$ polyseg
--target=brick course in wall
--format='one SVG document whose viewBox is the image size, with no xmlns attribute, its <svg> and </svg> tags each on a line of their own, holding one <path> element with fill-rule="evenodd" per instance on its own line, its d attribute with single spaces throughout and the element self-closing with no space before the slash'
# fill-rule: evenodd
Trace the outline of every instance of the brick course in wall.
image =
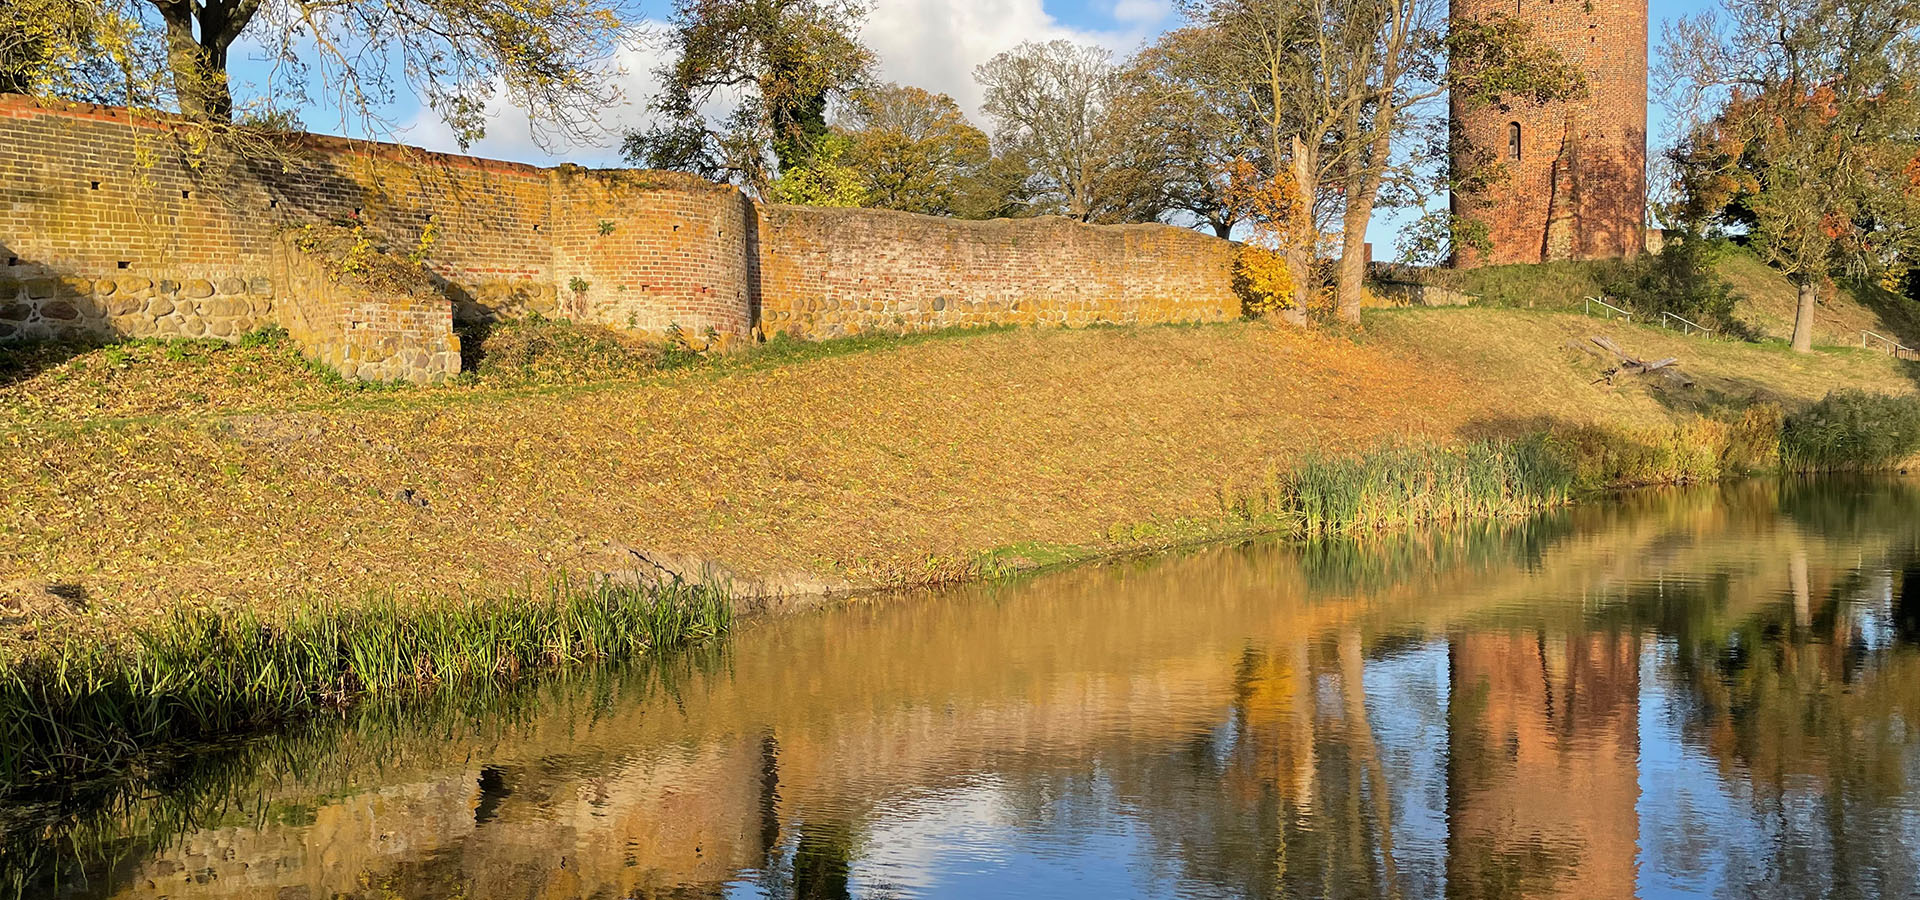
<svg viewBox="0 0 1920 900">
<path fill-rule="evenodd" d="M 1505 15 L 1530 23 L 1534 39 L 1557 50 L 1586 75 L 1587 95 L 1581 99 L 1543 104 L 1524 103 L 1468 109 L 1456 101 L 1452 117 L 1466 143 L 1500 162 L 1507 176 L 1481 195 L 1453 197 L 1453 212 L 1486 223 L 1492 246 L 1486 253 L 1465 247 L 1455 254 L 1456 266 L 1626 257 L 1645 249 L 1648 34 L 1647 0 L 1451 0 L 1451 14 L 1458 19 Z M 1465 154 L 1454 163 L 1459 170 L 1472 169 L 1478 158 Z M 1510 150 L 1516 126 L 1520 153 L 1516 159 Z"/>
<path fill-rule="evenodd" d="M 807 337 L 1004 323 L 1063 325 L 1221 320 L 1239 315 L 1228 242 L 1165 225 L 1091 226 L 1055 218 L 969 222 L 886 211 L 757 206 L 737 190 L 676 173 L 528 166 L 320 136 L 295 136 L 272 161 L 186 157 L 167 123 L 137 120 L 125 110 L 0 96 L 0 257 L 0 340 L 84 333 L 233 338 L 266 323 L 287 327 L 304 349 L 353 377 L 429 380 L 447 375 L 453 321 L 540 313 L 655 333 L 676 327 L 690 337 L 782 332 Z M 326 277 L 287 242 L 292 230 L 315 224 L 353 228 L 394 257 L 425 250 L 430 290 L 383 291 Z"/>
</svg>

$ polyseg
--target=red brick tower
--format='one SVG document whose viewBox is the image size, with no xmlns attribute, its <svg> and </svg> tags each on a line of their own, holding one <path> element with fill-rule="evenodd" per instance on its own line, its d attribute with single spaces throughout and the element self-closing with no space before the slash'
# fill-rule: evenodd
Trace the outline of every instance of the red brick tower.
<svg viewBox="0 0 1920 900">
<path fill-rule="evenodd" d="M 1455 159 L 1456 168 L 1470 168 L 1489 154 L 1504 165 L 1507 176 L 1478 196 L 1453 196 L 1453 213 L 1487 223 L 1493 245 L 1489 252 L 1457 251 L 1456 267 L 1633 256 L 1645 247 L 1648 32 L 1648 0 L 1450 0 L 1452 17 L 1465 18 L 1502 14 L 1530 22 L 1534 38 L 1556 49 L 1584 72 L 1589 90 L 1583 99 L 1545 104 L 1519 103 L 1466 110 L 1456 101 L 1451 115 L 1474 156 Z"/>
</svg>

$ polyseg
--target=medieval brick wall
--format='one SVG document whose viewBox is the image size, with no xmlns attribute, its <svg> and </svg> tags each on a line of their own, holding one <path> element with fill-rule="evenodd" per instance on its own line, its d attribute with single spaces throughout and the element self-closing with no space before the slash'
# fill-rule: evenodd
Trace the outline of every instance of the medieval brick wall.
<svg viewBox="0 0 1920 900">
<path fill-rule="evenodd" d="M 763 330 L 817 338 L 871 331 L 919 331 L 955 326 L 1014 324 L 1066 326 L 1219 321 L 1240 315 L 1240 301 L 1232 290 L 1232 244 L 1189 230 L 1160 225 L 1092 226 L 1060 218 L 966 221 L 881 210 L 772 206 L 765 209 L 760 228 L 760 316 Z"/>
<path fill-rule="evenodd" d="M 0 258 L 0 297 L 15 296 L 20 302 L 0 303 L 0 339 L 61 337 L 88 333 L 132 336 L 235 338 L 267 323 L 288 327 L 310 353 L 351 343 L 346 335 L 319 336 L 310 323 L 384 328 L 380 366 L 343 365 L 348 376 L 378 370 L 383 376 L 425 380 L 444 374 L 433 362 L 450 341 L 450 299 L 491 298 L 507 309 L 516 296 L 552 296 L 550 244 L 540 230 L 549 218 L 548 173 L 541 168 L 431 153 L 403 147 L 305 135 L 271 160 L 242 161 L 223 154 L 192 160 L 162 124 L 134 120 L 124 109 L 47 103 L 9 95 L 0 102 Z M 336 304 L 338 298 L 312 288 L 289 292 L 280 238 L 291 227 L 326 222 L 361 225 L 369 240 L 398 254 L 415 250 L 426 236 L 439 296 L 407 299 L 404 314 L 340 316 L 330 308 L 302 317 L 301 303 Z M 424 359 L 429 365 L 415 369 L 404 363 Z"/>
<path fill-rule="evenodd" d="M 1502 165 L 1506 176 L 1481 195 L 1453 197 L 1454 214 L 1478 219 L 1488 226 L 1492 247 L 1485 253 L 1465 248 L 1456 253 L 1456 266 L 1633 256 L 1644 249 L 1647 120 L 1648 8 L 1646 0 L 1452 0 L 1451 11 L 1456 19 L 1502 14 L 1529 22 L 1534 38 L 1559 51 L 1585 74 L 1589 93 L 1579 100 L 1542 104 L 1525 103 L 1469 109 L 1455 98 L 1453 120 L 1469 148 L 1453 161 L 1457 171 L 1467 171 L 1489 159 Z M 1513 152 L 1517 129 L 1518 156 Z"/>
<path fill-rule="evenodd" d="M 573 165 L 553 169 L 553 269 L 565 313 L 572 318 L 658 333 L 675 326 L 695 338 L 709 330 L 743 336 L 753 328 L 753 206 L 739 190 L 682 173 L 622 170 L 587 170 Z"/>
<path fill-rule="evenodd" d="M 1231 285 L 1231 243 L 1160 225 L 1090 226 L 1055 218 L 969 222 L 885 211 L 756 206 L 736 189 L 673 173 L 538 167 L 435 153 L 394 145 L 301 135 L 274 157 L 191 159 L 165 123 L 134 121 L 125 110 L 0 96 L 0 258 L 0 340 L 87 334 L 234 338 L 265 323 L 284 326 L 307 351 L 355 377 L 427 380 L 447 375 L 453 321 L 535 313 L 657 333 L 676 327 L 690 337 L 782 332 L 813 339 L 873 330 L 905 331 L 1001 323 L 1064 325 L 1222 320 L 1240 314 Z M 377 290 L 327 277 L 291 247 L 288 236 L 313 224 L 348 233 L 391 258 L 424 253 L 431 290 Z"/>
</svg>

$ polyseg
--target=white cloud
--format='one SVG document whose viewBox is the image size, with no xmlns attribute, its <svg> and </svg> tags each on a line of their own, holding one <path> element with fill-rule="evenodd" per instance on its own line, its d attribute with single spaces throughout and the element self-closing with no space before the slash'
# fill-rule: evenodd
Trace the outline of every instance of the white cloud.
<svg viewBox="0 0 1920 900">
<path fill-rule="evenodd" d="M 880 78 L 953 96 L 969 116 L 977 119 L 981 91 L 973 79 L 973 69 L 997 54 L 1026 41 L 1072 40 L 1107 47 L 1120 56 L 1127 55 L 1158 28 L 1169 8 L 1165 0 L 1118 0 L 1112 11 L 1117 27 L 1110 30 L 1077 29 L 1063 24 L 1044 10 L 1041 0 L 879 0 L 875 5 L 861 36 L 876 53 Z M 1158 14 L 1145 18 L 1156 7 Z"/>
<path fill-rule="evenodd" d="M 1024 41 L 1070 40 L 1104 46 L 1122 58 L 1168 25 L 1172 12 L 1169 0 L 1113 0 L 1104 6 L 1112 19 L 1112 28 L 1070 27 L 1047 12 L 1041 0 L 877 0 L 860 35 L 876 54 L 880 79 L 950 94 L 979 125 L 980 90 L 973 78 L 973 68 Z M 644 127 L 651 120 L 645 105 L 658 86 L 653 74 L 661 61 L 660 41 L 650 40 L 619 52 L 621 100 L 597 117 L 605 134 L 596 145 L 542 147 L 533 137 L 526 114 L 497 95 L 489 106 L 488 136 L 464 151 L 470 155 L 546 164 L 568 161 L 597 166 L 621 165 L 617 143 L 626 131 Z M 422 109 L 395 135 L 398 140 L 436 150 L 461 152 L 451 130 L 430 110 Z M 645 29 L 656 34 L 662 23 L 648 22 Z"/>
<path fill-rule="evenodd" d="M 487 106 L 486 137 L 462 151 L 451 130 L 432 110 L 423 108 L 397 130 L 396 140 L 433 150 L 544 165 L 572 162 L 590 166 L 620 166 L 619 144 L 626 131 L 643 128 L 651 121 L 646 105 L 658 87 L 654 71 L 659 66 L 660 52 L 649 42 L 617 51 L 615 62 L 619 72 L 613 80 L 621 96 L 596 116 L 597 133 L 584 142 L 570 142 L 562 135 L 549 131 L 543 148 L 525 110 L 509 104 L 503 93 L 497 93 Z"/>
</svg>

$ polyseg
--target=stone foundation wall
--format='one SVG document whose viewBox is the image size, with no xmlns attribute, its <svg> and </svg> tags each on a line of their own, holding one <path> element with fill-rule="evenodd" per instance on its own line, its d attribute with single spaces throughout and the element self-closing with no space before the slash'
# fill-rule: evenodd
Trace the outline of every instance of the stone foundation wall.
<svg viewBox="0 0 1920 900">
<path fill-rule="evenodd" d="M 119 334 L 133 337 L 232 338 L 274 321 L 273 283 L 270 279 L 223 278 L 216 282 L 205 279 L 155 281 L 142 276 L 93 279 L 77 276 L 31 278 L 24 281 L 0 276 L 0 338 L 49 339 L 87 334 Z"/>
</svg>

